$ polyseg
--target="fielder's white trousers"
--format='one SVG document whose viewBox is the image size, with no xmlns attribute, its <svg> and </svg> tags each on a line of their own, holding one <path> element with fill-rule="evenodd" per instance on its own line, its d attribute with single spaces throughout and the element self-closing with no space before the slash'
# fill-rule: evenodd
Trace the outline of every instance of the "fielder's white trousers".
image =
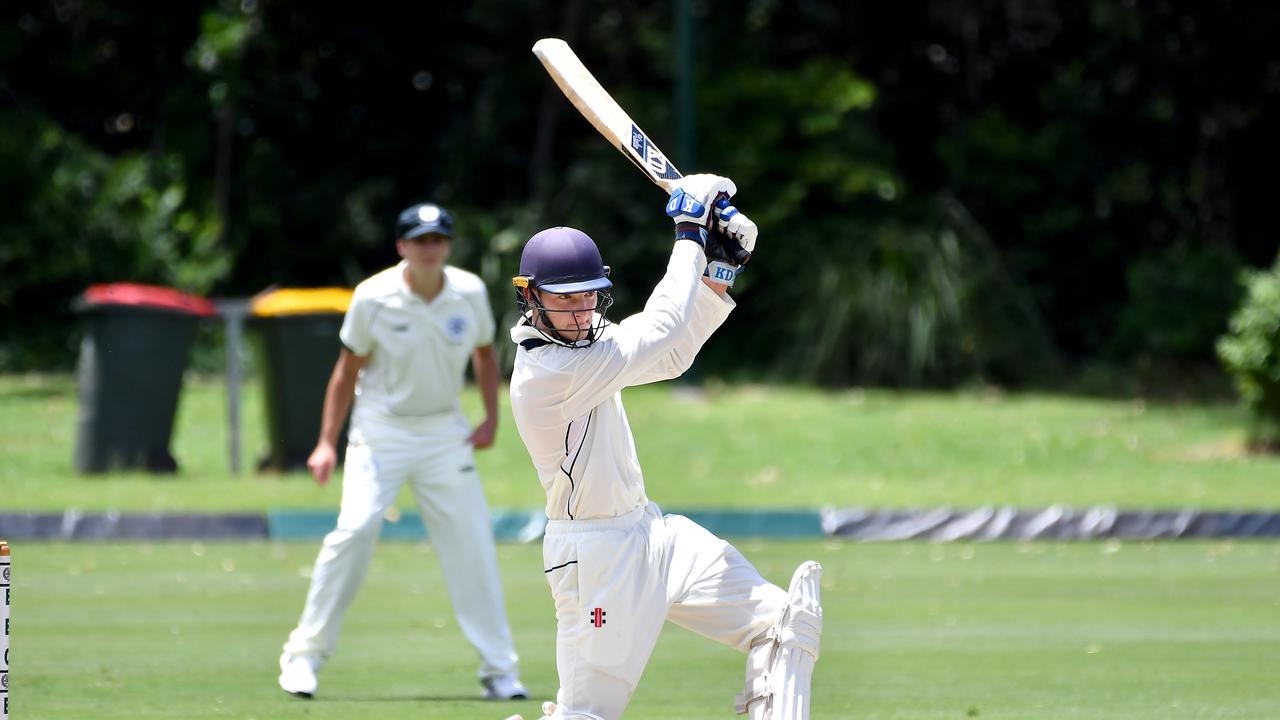
<svg viewBox="0 0 1280 720">
<path fill-rule="evenodd" d="M 626 709 L 666 620 L 745 653 L 752 639 L 773 625 L 786 602 L 786 591 L 764 580 L 756 568 L 731 545 L 683 516 L 663 514 L 653 503 L 621 517 L 602 520 L 550 520 L 544 540 L 544 570 L 554 598 L 557 618 L 557 666 L 561 683 L 556 700 L 565 718 L 618 719 Z M 726 687 L 726 706 L 731 704 L 732 692 Z"/>
<path fill-rule="evenodd" d="M 344 616 L 366 575 L 385 515 L 406 480 L 412 489 L 440 563 L 459 627 L 480 655 L 480 678 L 517 672 L 517 659 L 508 625 L 498 571 L 490 515 L 475 466 L 471 446 L 465 443 L 470 428 L 464 416 L 447 415 L 414 420 L 412 425 L 380 423 L 358 418 L 353 423 L 345 462 L 341 506 L 336 528 L 326 536 L 314 567 L 310 588 L 300 621 L 284 646 L 285 653 L 328 657 L 336 645 Z"/>
</svg>

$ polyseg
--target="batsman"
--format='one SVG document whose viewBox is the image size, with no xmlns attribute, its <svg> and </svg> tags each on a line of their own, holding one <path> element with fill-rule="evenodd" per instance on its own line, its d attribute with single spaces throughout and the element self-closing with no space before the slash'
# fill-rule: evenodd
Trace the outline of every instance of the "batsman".
<svg viewBox="0 0 1280 720">
<path fill-rule="evenodd" d="M 767 581 L 736 548 L 685 517 L 665 514 L 648 497 L 620 393 L 624 388 L 676 378 L 690 367 L 698 351 L 736 306 L 728 291 L 743 268 L 734 261 L 756 248 L 757 226 L 729 202 L 737 188 L 728 178 L 704 174 L 684 177 L 670 194 L 665 213 L 675 222 L 675 241 L 664 273 L 641 312 L 613 324 L 607 318 L 612 284 L 596 243 L 580 230 L 556 226 L 533 235 L 523 248 L 519 274 L 513 280 L 522 317 L 510 333 L 518 347 L 510 389 L 514 418 L 547 495 L 544 572 L 553 597 L 557 621 L 556 657 L 560 686 L 554 703 L 544 703 L 544 719 L 615 720 L 622 716 L 636 688 L 665 620 L 746 653 L 746 682 L 736 710 L 754 720 L 802 720 L 808 718 L 811 680 L 821 635 L 820 564 L 801 563 L 787 591 Z"/>
</svg>

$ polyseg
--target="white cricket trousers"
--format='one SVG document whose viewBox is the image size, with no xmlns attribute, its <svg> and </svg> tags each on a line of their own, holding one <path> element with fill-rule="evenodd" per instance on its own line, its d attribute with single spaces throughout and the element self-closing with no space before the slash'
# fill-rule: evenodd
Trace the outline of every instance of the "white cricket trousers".
<svg viewBox="0 0 1280 720">
<path fill-rule="evenodd" d="M 283 648 L 289 654 L 326 657 L 334 650 L 345 614 L 366 576 L 386 512 L 407 480 L 411 487 L 442 568 L 444 578 L 460 629 L 480 655 L 480 678 L 516 672 L 518 660 L 507 621 L 498 570 L 490 514 L 475 467 L 472 449 L 465 441 L 470 429 L 466 419 L 459 414 L 412 419 L 412 427 L 354 418 L 345 461 L 341 506 L 336 528 L 326 536 L 316 561 L 302 617 Z"/>
<path fill-rule="evenodd" d="M 752 639 L 773 626 L 786 602 L 786 591 L 764 580 L 755 567 L 732 546 L 682 515 L 663 516 L 655 503 L 616 518 L 600 520 L 549 520 L 544 543 L 544 570 L 554 598 L 557 620 L 557 665 L 560 683 L 556 701 L 567 719 L 617 720 L 626 709 L 666 620 L 745 653 Z M 726 688 L 726 707 L 731 706 L 735 688 Z"/>
</svg>

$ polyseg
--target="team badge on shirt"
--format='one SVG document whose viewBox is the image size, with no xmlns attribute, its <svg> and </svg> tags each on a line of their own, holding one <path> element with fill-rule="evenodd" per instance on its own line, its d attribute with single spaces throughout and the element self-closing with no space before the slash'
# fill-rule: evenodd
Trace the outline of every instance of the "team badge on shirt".
<svg viewBox="0 0 1280 720">
<path fill-rule="evenodd" d="M 451 342 L 456 344 L 462 342 L 465 336 L 468 326 L 466 318 L 460 315 L 449 317 L 445 324 L 445 330 L 448 337 Z"/>
</svg>

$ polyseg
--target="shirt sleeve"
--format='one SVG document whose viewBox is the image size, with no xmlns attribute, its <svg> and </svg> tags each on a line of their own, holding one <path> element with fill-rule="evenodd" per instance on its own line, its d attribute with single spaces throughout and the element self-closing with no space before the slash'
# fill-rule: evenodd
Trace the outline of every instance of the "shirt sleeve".
<svg viewBox="0 0 1280 720">
<path fill-rule="evenodd" d="M 676 377 L 691 364 L 699 349 L 733 309 L 733 302 L 720 298 L 699 280 L 706 263 L 703 251 L 692 242 L 678 240 L 669 261 L 667 271 L 641 312 L 624 319 L 601 340 L 585 348 L 563 349 L 574 361 L 573 372 L 559 375 L 567 385 L 560 407 L 564 417 L 570 419 L 580 416 L 626 387 Z"/>
<path fill-rule="evenodd" d="M 466 301 L 472 306 L 477 325 L 475 340 L 475 347 L 483 347 L 494 344 L 496 329 L 496 323 L 486 287 L 481 282 L 478 287 L 472 291 L 465 294 Z"/>
<path fill-rule="evenodd" d="M 361 292 L 358 287 L 348 307 L 339 335 L 341 342 L 354 354 L 360 358 L 368 355 L 373 351 L 372 321 L 376 305 L 368 295 Z"/>
<path fill-rule="evenodd" d="M 697 354 L 713 332 L 721 326 L 729 313 L 736 305 L 730 297 L 721 297 L 703 283 L 699 283 L 688 324 L 692 331 L 693 343 L 678 343 L 672 347 L 671 352 L 658 358 L 657 362 L 631 384 L 638 385 L 673 379 L 681 375 L 691 367 Z"/>
</svg>

